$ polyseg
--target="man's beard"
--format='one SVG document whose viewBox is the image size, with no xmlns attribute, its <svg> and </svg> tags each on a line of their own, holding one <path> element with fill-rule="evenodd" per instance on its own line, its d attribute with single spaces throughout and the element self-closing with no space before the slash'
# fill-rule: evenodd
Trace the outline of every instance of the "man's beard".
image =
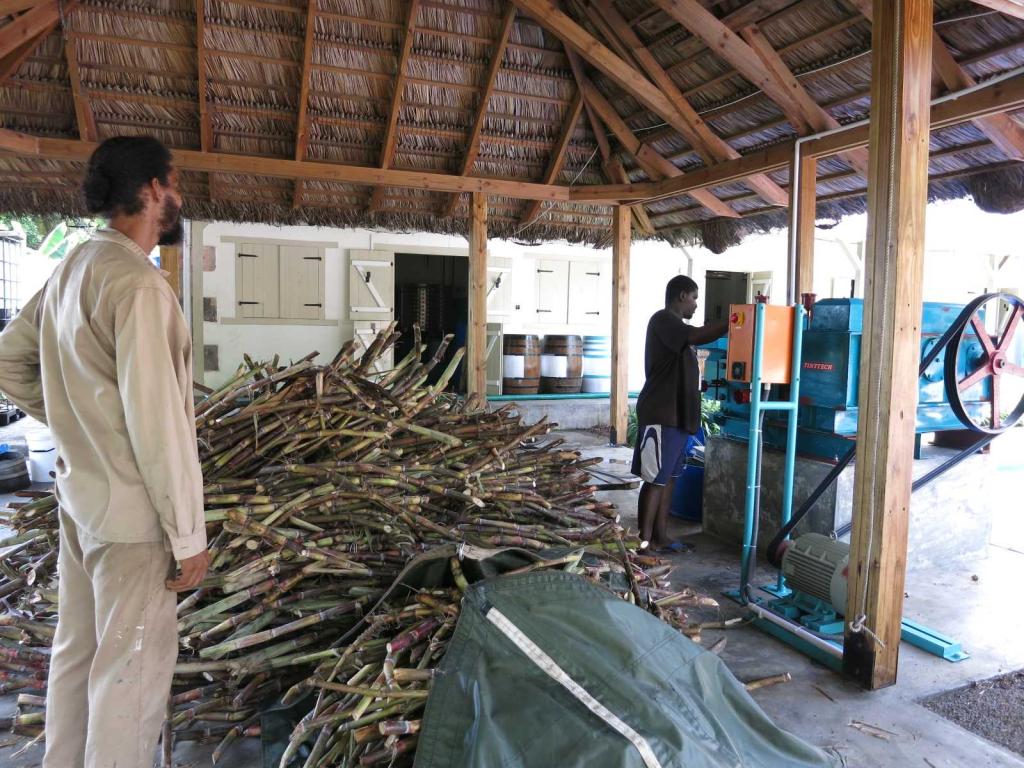
<svg viewBox="0 0 1024 768">
<path fill-rule="evenodd" d="M 183 240 L 184 234 L 184 227 L 181 209 L 169 196 L 163 206 L 159 223 L 160 231 L 158 246 L 172 246 L 180 244 Z"/>
</svg>

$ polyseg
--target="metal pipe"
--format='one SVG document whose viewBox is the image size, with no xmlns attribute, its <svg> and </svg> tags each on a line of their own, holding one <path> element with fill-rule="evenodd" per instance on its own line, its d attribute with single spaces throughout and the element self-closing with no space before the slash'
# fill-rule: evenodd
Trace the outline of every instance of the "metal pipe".
<svg viewBox="0 0 1024 768">
<path fill-rule="evenodd" d="M 748 439 L 748 447 L 743 547 L 741 557 L 741 578 L 739 599 L 741 603 L 746 603 L 752 556 L 757 544 L 754 540 L 754 523 L 761 490 L 758 482 L 759 458 L 761 442 L 762 386 L 761 380 L 763 349 L 765 330 L 765 305 L 757 302 L 754 306 L 754 339 L 753 358 L 751 364 L 751 382 L 750 423 Z"/>
<path fill-rule="evenodd" d="M 790 232 L 787 271 L 787 304 L 794 304 L 797 299 L 795 291 L 797 242 L 794 236 L 797 225 L 798 203 L 800 187 L 799 178 L 799 166 L 802 155 L 802 148 L 805 143 L 869 124 L 870 119 L 866 118 L 836 128 L 797 138 L 794 143 L 794 151 L 789 190 L 790 218 Z M 963 89 L 932 99 L 929 106 L 933 107 L 946 102 L 955 100 L 998 83 L 1024 74 L 1024 65 Z"/>
<path fill-rule="evenodd" d="M 789 400 L 793 407 L 788 416 L 786 449 L 783 482 L 783 496 L 780 523 L 784 528 L 791 518 L 795 469 L 798 419 L 798 409 L 800 389 L 802 339 L 804 326 L 805 309 L 799 304 L 794 304 L 793 309 L 793 329 L 791 375 L 789 394 Z M 782 594 L 786 589 L 784 576 L 780 570 L 777 583 L 777 591 Z"/>
<path fill-rule="evenodd" d="M 806 642 L 838 659 L 842 659 L 844 653 L 841 648 L 825 640 L 803 627 L 765 609 L 754 603 L 748 603 L 747 608 L 757 616 L 774 624 L 799 637 Z"/>
</svg>

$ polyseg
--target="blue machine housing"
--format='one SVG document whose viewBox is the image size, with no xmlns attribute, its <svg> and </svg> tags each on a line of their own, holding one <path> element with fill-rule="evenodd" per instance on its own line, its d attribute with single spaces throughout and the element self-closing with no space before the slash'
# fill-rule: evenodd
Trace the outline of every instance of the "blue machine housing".
<svg viewBox="0 0 1024 768">
<path fill-rule="evenodd" d="M 861 342 L 863 327 L 864 304 L 862 299 L 825 299 L 815 304 L 809 325 L 802 336 L 798 452 L 833 459 L 843 454 L 857 431 Z M 748 387 L 744 383 L 726 381 L 725 363 L 727 346 L 724 338 L 704 347 L 710 352 L 705 367 L 705 377 L 710 383 L 708 396 L 722 401 L 723 433 L 736 439 L 747 440 L 750 406 L 736 399 Z M 943 364 L 944 354 L 940 354 L 919 379 L 919 400 L 915 429 L 919 433 L 964 429 L 950 406 L 946 394 Z M 927 302 L 923 306 L 921 349 L 922 357 L 953 323 L 964 307 L 958 304 Z M 990 379 L 984 379 L 962 394 L 968 413 L 978 422 L 990 411 L 991 391 Z M 984 358 L 983 346 L 975 337 L 966 337 L 959 351 L 957 368 L 960 379 Z M 765 443 L 777 447 L 785 446 L 785 428 L 769 421 L 765 429 Z"/>
</svg>

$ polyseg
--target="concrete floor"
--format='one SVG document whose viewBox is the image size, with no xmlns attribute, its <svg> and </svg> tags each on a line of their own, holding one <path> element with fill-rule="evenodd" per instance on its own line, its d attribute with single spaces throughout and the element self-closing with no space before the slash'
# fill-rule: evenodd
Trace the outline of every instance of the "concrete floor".
<svg viewBox="0 0 1024 768">
<path fill-rule="evenodd" d="M 741 681 L 789 671 L 793 679 L 788 683 L 758 690 L 753 695 L 765 712 L 784 728 L 815 744 L 835 747 L 847 757 L 849 766 L 957 768 L 972 766 L 1024 768 L 1024 759 L 984 740 L 939 717 L 917 703 L 922 697 L 1024 667 L 1024 614 L 1018 610 L 1019 596 L 1017 585 L 1024 570 L 1024 519 L 1015 500 L 1024 471 L 1024 429 L 996 441 L 1000 469 L 979 483 L 979 492 L 998 494 L 1007 513 L 996 521 L 994 542 L 986 558 L 970 565 L 913 572 L 906 584 L 906 616 L 959 639 L 972 658 L 955 665 L 906 645 L 901 646 L 899 680 L 894 687 L 869 693 L 750 626 L 704 633 L 703 644 L 709 646 L 725 634 L 728 643 L 720 655 Z M 678 567 L 672 580 L 717 597 L 723 589 L 734 587 L 738 577 L 738 550 L 698 532 L 696 526 L 673 521 L 674 533 L 695 543 L 696 551 L 672 558 Z M 608 447 L 604 438 L 593 432 L 565 432 L 565 436 L 587 454 L 607 458 L 606 468 L 627 474 L 630 450 Z M 12 755 L 24 742 L 11 746 L 9 736 L 0 734 L 0 767 L 27 768 L 40 765 L 42 749 L 34 746 L 17 758 Z M 258 745 L 252 741 L 233 751 L 219 765 L 229 768 L 250 768 L 258 763 Z M 175 751 L 177 766 L 208 765 L 212 746 L 185 745 Z M 623 523 L 635 527 L 636 490 L 607 493 L 622 511 Z M 743 616 L 743 608 L 722 598 L 722 617 Z M 0 717 L 14 708 L 14 696 L 0 697 Z M 776 574 L 762 569 L 756 583 L 769 582 Z M 858 729 L 854 724 L 873 725 L 875 736 Z"/>
</svg>

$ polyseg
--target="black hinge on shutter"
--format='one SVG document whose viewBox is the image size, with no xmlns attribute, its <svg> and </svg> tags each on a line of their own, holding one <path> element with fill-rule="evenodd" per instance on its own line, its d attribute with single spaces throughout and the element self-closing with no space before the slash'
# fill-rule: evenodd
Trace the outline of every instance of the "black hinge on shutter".
<svg viewBox="0 0 1024 768">
<path fill-rule="evenodd" d="M 551 310 L 541 309 L 537 309 L 536 312 L 539 313 L 549 313 L 553 312 Z"/>
<path fill-rule="evenodd" d="M 252 301 L 238 301 L 239 306 L 240 305 L 257 305 L 261 303 L 262 302 Z"/>
<path fill-rule="evenodd" d="M 322 303 L 307 303 L 302 306 L 309 307 L 322 307 Z"/>
<path fill-rule="evenodd" d="M 239 253 L 238 252 L 237 257 L 242 258 L 259 258 L 258 254 Z"/>
<path fill-rule="evenodd" d="M 584 314 L 591 315 L 600 315 L 600 311 L 589 311 Z"/>
<path fill-rule="evenodd" d="M 543 269 L 536 269 L 537 273 L 553 273 L 554 271 L 555 270 Z"/>
<path fill-rule="evenodd" d="M 304 260 L 309 260 L 322 261 L 322 257 L 316 256 L 318 257 L 303 257 Z"/>
<path fill-rule="evenodd" d="M 600 276 L 601 274 L 601 272 L 587 272 L 586 275 L 591 276 Z"/>
<path fill-rule="evenodd" d="M 371 274 L 368 270 L 365 274 L 365 276 L 364 280 L 367 285 L 371 282 Z"/>
</svg>

